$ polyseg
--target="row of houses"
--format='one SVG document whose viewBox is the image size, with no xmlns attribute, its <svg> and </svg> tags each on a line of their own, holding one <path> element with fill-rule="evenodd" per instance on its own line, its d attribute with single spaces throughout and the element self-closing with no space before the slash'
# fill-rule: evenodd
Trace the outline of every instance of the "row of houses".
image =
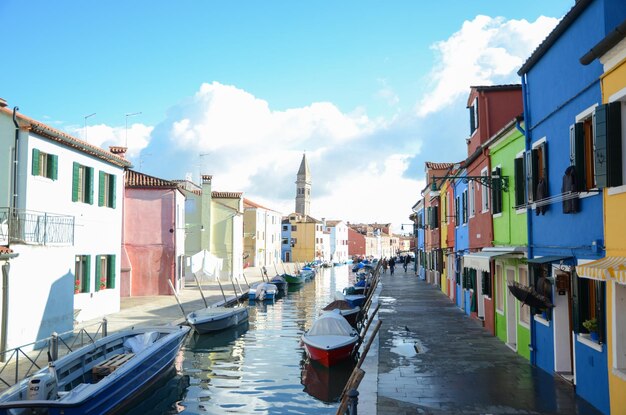
<svg viewBox="0 0 626 415">
<path fill-rule="evenodd" d="M 626 3 L 619 0 L 579 0 L 520 68 L 521 84 L 471 87 L 467 102 L 470 124 L 466 159 L 459 162 L 425 163 L 426 184 L 410 216 L 416 226 L 418 275 L 438 287 L 470 317 L 481 321 L 483 327 L 537 367 L 571 382 L 578 394 L 604 413 L 626 414 Z M 515 286 L 534 289 L 552 304 L 523 305 L 515 295 Z"/>
</svg>

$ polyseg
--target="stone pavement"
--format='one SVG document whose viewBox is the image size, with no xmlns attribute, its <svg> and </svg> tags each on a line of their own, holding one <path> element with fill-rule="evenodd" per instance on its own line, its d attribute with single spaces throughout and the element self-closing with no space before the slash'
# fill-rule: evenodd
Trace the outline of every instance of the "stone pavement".
<svg viewBox="0 0 626 415">
<path fill-rule="evenodd" d="M 595 415 L 600 412 L 576 395 L 573 386 L 535 367 L 486 331 L 477 321 L 469 318 L 448 299 L 438 288 L 419 280 L 411 269 L 406 273 L 397 266 L 395 276 L 382 275 L 382 284 L 380 318 L 383 322 L 379 335 L 377 409 L 378 414 L 565 414 Z"/>
</svg>

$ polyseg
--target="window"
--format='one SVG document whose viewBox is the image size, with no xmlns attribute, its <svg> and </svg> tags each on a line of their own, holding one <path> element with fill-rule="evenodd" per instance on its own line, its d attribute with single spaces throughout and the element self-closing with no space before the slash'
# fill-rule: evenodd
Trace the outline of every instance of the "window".
<svg viewBox="0 0 626 415">
<path fill-rule="evenodd" d="M 72 197 L 72 201 L 93 204 L 93 168 L 87 167 L 75 162 L 73 164 L 73 174 Z"/>
<path fill-rule="evenodd" d="M 520 306 L 519 313 L 519 318 L 520 322 L 530 326 L 530 306 L 522 305 L 518 300 L 519 308 Z M 525 286 L 529 286 L 528 271 L 526 267 L 519 267 L 518 271 L 519 273 L 519 283 Z"/>
<path fill-rule="evenodd" d="M 58 156 L 42 152 L 37 149 L 32 149 L 32 175 L 45 177 L 53 180 L 57 180 L 58 174 Z"/>
<path fill-rule="evenodd" d="M 622 137 L 624 137 L 623 128 L 626 120 L 623 119 L 623 115 L 626 115 L 624 108 L 626 102 L 617 101 L 609 104 L 598 106 L 595 112 L 595 157 L 594 161 L 595 183 L 598 188 L 622 186 L 626 181 L 626 144 Z"/>
<path fill-rule="evenodd" d="M 85 293 L 90 292 L 90 256 L 86 255 L 77 255 L 75 258 L 75 276 L 74 293 Z"/>
<path fill-rule="evenodd" d="M 496 264 L 495 271 L 496 269 L 495 281 L 496 279 L 496 308 L 498 312 L 504 313 L 504 306 L 503 308 L 504 300 L 504 287 L 503 280 L 502 265 Z"/>
<path fill-rule="evenodd" d="M 441 223 L 446 224 L 448 223 L 447 206 L 447 202 L 446 198 L 447 196 L 445 193 L 442 197 L 441 204 L 443 212 L 442 213 Z"/>
<path fill-rule="evenodd" d="M 95 291 L 114 288 L 115 286 L 115 255 L 97 255 L 96 258 L 96 278 Z"/>
<path fill-rule="evenodd" d="M 478 101 L 477 96 L 474 100 L 473 104 L 467 109 L 469 109 L 470 119 L 470 136 L 473 134 L 478 127 L 479 122 L 478 111 Z"/>
<path fill-rule="evenodd" d="M 492 287 L 491 276 L 489 272 L 481 271 L 481 274 L 482 294 L 490 298 L 491 298 L 492 294 Z"/>
<path fill-rule="evenodd" d="M 501 171 L 501 167 L 497 167 L 492 170 L 492 178 L 491 182 L 492 186 L 491 188 L 492 196 L 492 213 L 497 214 L 502 213 L 503 208 L 502 204 L 503 204 L 502 188 Z"/>
<path fill-rule="evenodd" d="M 468 205 L 469 217 L 474 217 L 475 211 L 475 192 L 474 183 L 473 181 L 469 181 L 468 186 Z"/>
<path fill-rule="evenodd" d="M 578 191 L 586 191 L 595 187 L 595 172 L 594 168 L 595 162 L 595 113 L 570 127 L 570 164 L 575 167 L 576 181 Z"/>
<path fill-rule="evenodd" d="M 455 226 L 457 226 L 458 227 L 460 223 L 460 197 L 456 197 L 455 200 Z"/>
<path fill-rule="evenodd" d="M 116 208 L 116 176 L 99 171 L 99 206 L 104 206 L 112 208 Z"/>
<path fill-rule="evenodd" d="M 283 225 L 282 228 L 283 231 L 288 231 L 288 225 Z"/>
<path fill-rule="evenodd" d="M 533 145 L 533 149 L 526 152 L 527 186 L 528 198 L 528 202 L 534 202 L 548 197 L 547 191 L 548 187 L 547 158 L 547 142 L 544 140 L 540 140 L 540 143 Z"/>
<path fill-rule="evenodd" d="M 613 337 L 613 343 L 616 357 L 613 364 L 615 368 L 623 372 L 626 372 L 626 294 L 626 285 L 614 283 L 615 299 L 614 303 L 615 307 L 613 314 L 615 321 L 616 334 Z"/>
<path fill-rule="evenodd" d="M 297 226 L 296 225 L 292 225 L 292 232 L 298 231 L 297 230 Z"/>
<path fill-rule="evenodd" d="M 288 238 L 282 238 L 282 245 L 287 245 L 289 242 Z"/>
<path fill-rule="evenodd" d="M 525 197 L 526 191 L 525 184 L 526 182 L 524 174 L 524 159 L 521 155 L 514 160 L 514 175 L 515 197 L 515 206 L 518 207 L 525 205 Z"/>
<path fill-rule="evenodd" d="M 481 209 L 483 213 L 489 211 L 489 194 L 485 186 L 481 186 Z M 488 170 L 489 169 L 485 168 L 481 171 L 481 176 L 483 177 L 487 177 L 488 175 Z"/>
<path fill-rule="evenodd" d="M 463 224 L 466 224 L 468 220 L 468 212 L 467 199 L 468 193 L 467 189 L 463 191 L 462 196 L 462 213 L 463 217 L 462 218 Z"/>
<path fill-rule="evenodd" d="M 583 327 L 583 323 L 588 320 L 596 318 L 598 327 L 599 342 L 603 343 L 605 339 L 605 296 L 606 282 L 584 278 L 580 278 L 574 272 L 572 297 L 573 307 L 573 324 L 575 333 L 586 333 L 589 331 Z"/>
<path fill-rule="evenodd" d="M 296 245 L 294 244 L 297 244 L 297 238 L 291 238 L 291 245 L 292 247 Z"/>
</svg>

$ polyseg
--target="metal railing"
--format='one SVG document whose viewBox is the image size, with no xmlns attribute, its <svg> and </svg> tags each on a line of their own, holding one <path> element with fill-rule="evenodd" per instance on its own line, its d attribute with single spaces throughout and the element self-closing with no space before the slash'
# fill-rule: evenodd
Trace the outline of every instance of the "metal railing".
<svg viewBox="0 0 626 415">
<path fill-rule="evenodd" d="M 105 317 L 102 321 L 60 334 L 54 333 L 49 337 L 5 351 L 0 351 L 0 361 L 4 363 L 0 367 L 0 391 L 5 389 L 32 375 L 36 371 L 47 366 L 48 362 L 54 361 L 86 345 L 93 344 L 99 339 L 107 336 L 107 321 Z"/>
<path fill-rule="evenodd" d="M 56 214 L 4 207 L 0 209 L 0 245 L 7 245 L 11 243 L 17 243 L 43 245 L 73 245 L 74 241 L 74 234 L 75 220 L 73 216 Z"/>
</svg>

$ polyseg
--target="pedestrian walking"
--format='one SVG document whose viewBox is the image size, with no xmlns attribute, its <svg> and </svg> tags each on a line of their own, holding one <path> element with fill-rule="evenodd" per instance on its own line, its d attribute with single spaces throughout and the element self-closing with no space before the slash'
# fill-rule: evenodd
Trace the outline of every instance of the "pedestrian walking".
<svg viewBox="0 0 626 415">
<path fill-rule="evenodd" d="M 386 258 L 387 257 L 383 258 L 382 262 L 383 274 L 386 274 L 387 269 L 388 265 L 388 263 Z"/>
<path fill-rule="evenodd" d="M 394 274 L 395 263 L 395 259 L 393 256 L 389 259 L 388 264 L 390 271 L 390 275 L 393 276 Z"/>
<path fill-rule="evenodd" d="M 410 256 L 407 254 L 404 259 L 403 267 L 406 274 L 407 271 L 407 268 L 411 260 Z"/>
</svg>

